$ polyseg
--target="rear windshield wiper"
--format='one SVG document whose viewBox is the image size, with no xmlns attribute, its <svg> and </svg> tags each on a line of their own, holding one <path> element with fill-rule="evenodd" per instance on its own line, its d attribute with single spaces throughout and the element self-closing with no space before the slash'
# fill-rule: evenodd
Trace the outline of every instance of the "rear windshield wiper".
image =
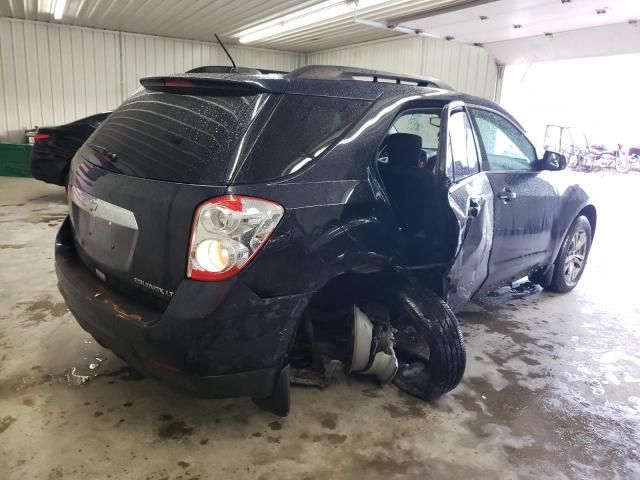
<svg viewBox="0 0 640 480">
<path fill-rule="evenodd" d="M 112 161 L 116 161 L 117 157 L 117 154 L 109 151 L 109 150 L 101 146 L 91 143 L 87 145 L 93 150 L 98 153 L 107 157 L 108 158 Z"/>
</svg>

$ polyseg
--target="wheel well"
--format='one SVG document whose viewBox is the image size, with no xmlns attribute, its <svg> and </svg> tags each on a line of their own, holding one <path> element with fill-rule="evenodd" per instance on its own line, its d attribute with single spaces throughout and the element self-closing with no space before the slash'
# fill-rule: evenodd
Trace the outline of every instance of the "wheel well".
<svg viewBox="0 0 640 480">
<path fill-rule="evenodd" d="M 353 305 L 363 309 L 372 303 L 385 305 L 390 308 L 391 300 L 388 294 L 417 280 L 410 275 L 392 269 L 371 273 L 345 273 L 333 278 L 313 295 L 300 318 L 300 322 L 288 352 L 290 364 L 296 369 L 307 368 L 311 365 L 321 366 L 322 362 L 317 355 L 345 362 L 350 362 L 352 350 Z"/>
<path fill-rule="evenodd" d="M 355 303 L 362 299 L 370 296 L 375 292 L 382 292 L 387 288 L 393 288 L 393 286 L 402 280 L 402 275 L 396 272 L 390 271 L 388 272 L 380 272 L 365 274 L 361 274 L 346 273 L 333 278 L 317 291 L 311 299 L 307 308 L 309 310 L 321 311 L 329 309 L 339 309 L 347 305 Z"/>
<path fill-rule="evenodd" d="M 328 308 L 340 308 L 346 305 L 374 298 L 384 302 L 385 295 L 389 290 L 408 283 L 416 282 L 433 291 L 442 297 L 446 289 L 444 282 L 445 273 L 443 268 L 405 271 L 391 269 L 369 273 L 345 273 L 333 278 L 314 294 L 306 309 L 317 310 L 324 310 Z"/>
<path fill-rule="evenodd" d="M 582 209 L 578 214 L 578 216 L 584 215 L 589 221 L 591 226 L 592 235 L 592 239 L 595 235 L 597 216 L 595 207 L 592 205 L 588 205 Z"/>
</svg>

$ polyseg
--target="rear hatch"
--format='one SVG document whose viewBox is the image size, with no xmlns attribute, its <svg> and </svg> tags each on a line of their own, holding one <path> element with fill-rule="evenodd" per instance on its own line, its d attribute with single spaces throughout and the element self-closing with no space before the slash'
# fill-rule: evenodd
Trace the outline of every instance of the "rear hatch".
<svg viewBox="0 0 640 480">
<path fill-rule="evenodd" d="M 101 279 L 125 292 L 146 297 L 161 307 L 166 305 L 185 274 L 189 238 L 194 211 L 197 205 L 207 199 L 224 193 L 236 160 L 241 155 L 243 139 L 250 134 L 251 129 L 273 106 L 276 95 L 260 85 L 240 86 L 224 79 L 204 80 L 196 76 L 195 81 L 190 78 L 150 79 L 147 89 L 141 89 L 118 108 L 85 143 L 74 158 L 70 181 L 70 210 L 76 246 L 83 261 Z"/>
<path fill-rule="evenodd" d="M 152 304 L 165 306 L 186 274 L 188 250 L 194 212 L 199 204 L 213 197 L 223 195 L 230 184 L 260 183 L 296 174 L 337 143 L 345 131 L 364 114 L 371 100 L 301 94 L 284 94 L 289 79 L 281 75 L 221 75 L 201 74 L 143 79 L 145 87 L 120 106 L 91 136 L 74 157 L 70 181 L 70 208 L 76 246 L 83 261 L 97 276 L 128 294 L 142 296 Z"/>
</svg>

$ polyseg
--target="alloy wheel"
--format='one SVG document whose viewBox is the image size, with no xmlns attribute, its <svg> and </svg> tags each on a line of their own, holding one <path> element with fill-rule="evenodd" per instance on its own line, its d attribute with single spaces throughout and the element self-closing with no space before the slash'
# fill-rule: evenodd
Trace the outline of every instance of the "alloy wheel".
<svg viewBox="0 0 640 480">
<path fill-rule="evenodd" d="M 571 286 L 576 284 L 582 270 L 583 270 L 587 251 L 587 232 L 583 229 L 578 229 L 573 235 L 568 246 L 564 264 L 564 275 L 566 283 Z"/>
</svg>

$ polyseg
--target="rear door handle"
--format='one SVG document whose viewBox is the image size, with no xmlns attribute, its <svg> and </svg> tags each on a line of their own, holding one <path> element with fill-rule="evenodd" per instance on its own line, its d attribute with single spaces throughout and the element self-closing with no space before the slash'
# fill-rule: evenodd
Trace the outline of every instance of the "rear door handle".
<svg viewBox="0 0 640 480">
<path fill-rule="evenodd" d="M 512 200 L 517 198 L 517 194 L 509 189 L 510 188 L 505 188 L 504 190 L 498 193 L 498 198 L 506 202 L 510 202 Z"/>
</svg>

